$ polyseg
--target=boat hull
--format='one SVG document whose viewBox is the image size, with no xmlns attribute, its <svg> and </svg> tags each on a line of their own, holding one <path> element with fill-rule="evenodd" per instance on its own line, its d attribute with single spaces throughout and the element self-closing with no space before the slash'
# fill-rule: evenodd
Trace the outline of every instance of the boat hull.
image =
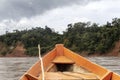
<svg viewBox="0 0 120 80">
<path fill-rule="evenodd" d="M 82 79 L 87 80 L 120 80 L 120 76 L 119 75 L 96 64 L 77 54 L 66 48 L 61 44 L 58 44 L 53 50 L 48 53 L 43 57 L 43 61 L 45 74 L 45 79 L 48 80 L 48 79 L 53 80 L 56 78 L 58 80 L 63 80 L 65 79 L 70 80 L 74 79 L 72 80 L 84 80 Z M 37 61 L 24 75 L 19 79 L 22 80 L 41 80 L 42 78 L 41 73 L 42 75 L 41 70 L 41 66 L 40 61 Z M 52 77 L 55 76 L 57 77 Z"/>
</svg>

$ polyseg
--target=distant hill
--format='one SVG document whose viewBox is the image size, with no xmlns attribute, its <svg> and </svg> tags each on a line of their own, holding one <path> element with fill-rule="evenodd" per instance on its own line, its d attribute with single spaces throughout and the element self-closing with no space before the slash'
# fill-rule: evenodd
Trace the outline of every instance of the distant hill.
<svg viewBox="0 0 120 80">
<path fill-rule="evenodd" d="M 38 27 L 30 29 L 31 30 L 24 30 L 22 31 L 16 30 L 15 29 L 13 33 L 9 33 L 9 32 L 5 34 L 0 36 L 0 55 L 3 56 L 37 56 L 38 51 L 37 46 L 39 44 L 41 44 L 41 52 L 44 53 L 45 53 L 50 50 L 58 43 L 62 43 L 66 46 L 65 47 L 69 48 L 74 51 L 80 53 L 78 54 L 87 55 L 105 55 L 118 56 L 120 51 L 120 47 L 119 43 L 120 39 L 120 20 L 119 18 L 115 18 L 111 21 L 113 22 L 108 22 L 104 25 L 99 25 L 95 23 L 91 23 L 89 22 L 85 23 L 83 22 L 79 22 L 72 24 L 68 24 L 68 28 L 62 33 L 64 34 L 59 34 L 52 29 L 46 26 L 45 28 Z"/>
</svg>

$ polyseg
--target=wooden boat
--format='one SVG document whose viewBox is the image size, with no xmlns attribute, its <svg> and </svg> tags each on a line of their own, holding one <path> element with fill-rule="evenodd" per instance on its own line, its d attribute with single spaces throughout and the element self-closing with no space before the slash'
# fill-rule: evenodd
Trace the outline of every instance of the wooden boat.
<svg viewBox="0 0 120 80">
<path fill-rule="evenodd" d="M 120 75 L 117 74 L 98 65 L 92 62 L 77 54 L 64 47 L 62 44 L 57 44 L 55 48 L 46 54 L 42 59 L 43 59 L 45 80 L 120 80 Z M 22 80 L 42 80 L 42 78 L 41 65 L 40 60 L 39 60 L 19 79 Z"/>
</svg>

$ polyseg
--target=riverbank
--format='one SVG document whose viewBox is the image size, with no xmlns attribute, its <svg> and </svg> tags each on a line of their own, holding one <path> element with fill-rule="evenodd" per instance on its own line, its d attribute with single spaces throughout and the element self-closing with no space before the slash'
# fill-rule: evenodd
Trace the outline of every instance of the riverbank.
<svg viewBox="0 0 120 80">
<path fill-rule="evenodd" d="M 75 52 L 81 55 L 82 56 L 89 57 L 87 56 L 92 57 L 96 57 L 97 55 L 97 57 L 101 56 L 106 57 L 113 57 L 111 56 L 116 57 L 120 57 L 120 41 L 119 41 L 115 43 L 115 47 L 112 49 L 111 49 L 106 53 L 89 53 L 84 51 L 80 53 L 81 52 Z M 9 53 L 7 53 L 7 54 L 3 56 L 4 55 L 0 55 L 0 57 L 31 57 L 27 55 L 26 54 L 26 49 L 24 48 L 24 44 L 20 43 L 18 43 L 16 47 Z M 31 52 L 31 54 L 32 54 L 32 53 Z M 44 54 L 43 53 L 43 55 L 44 55 Z"/>
</svg>

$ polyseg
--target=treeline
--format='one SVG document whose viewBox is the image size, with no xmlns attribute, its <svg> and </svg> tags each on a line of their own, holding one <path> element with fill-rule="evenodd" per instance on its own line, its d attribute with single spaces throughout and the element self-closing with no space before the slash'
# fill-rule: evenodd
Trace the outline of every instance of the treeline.
<svg viewBox="0 0 120 80">
<path fill-rule="evenodd" d="M 105 25 L 99 26 L 99 25 L 95 23 L 91 24 L 90 22 L 86 23 L 82 23 L 80 22 L 73 24 L 75 25 L 69 24 L 66 32 L 64 32 L 64 44 L 68 47 L 75 51 L 81 52 L 83 51 L 87 51 L 88 53 L 88 55 L 95 53 L 105 54 L 103 53 L 105 53 L 115 46 L 115 42 L 119 40 L 120 40 L 120 19 L 114 18 L 116 19 L 113 19 L 111 23 L 109 22 L 108 21 Z"/>
<path fill-rule="evenodd" d="M 11 50 L 10 47 L 13 46 L 15 47 L 15 45 L 16 47 L 18 42 L 22 42 L 23 43 L 26 50 L 25 54 L 26 53 L 28 55 L 32 56 L 36 56 L 38 52 L 38 48 L 37 47 L 39 43 L 41 46 L 41 52 L 44 53 L 53 48 L 55 44 L 60 43 L 62 43 L 62 35 L 59 34 L 50 28 L 46 26 L 45 25 L 45 29 L 40 27 L 33 28 L 30 30 L 26 30 L 20 31 L 16 30 L 15 29 L 13 33 L 9 33 L 9 32 L 4 35 L 0 36 L 0 42 L 4 43 L 7 48 L 7 49 L 1 52 L 2 55 L 6 55 L 7 54 L 6 52 L 8 52 L 8 53 L 12 51 Z"/>
<path fill-rule="evenodd" d="M 6 47 L 7 46 L 16 46 L 16 44 L 18 41 L 22 42 L 25 46 L 26 50 L 26 54 L 32 56 L 36 56 L 37 54 L 37 46 L 40 42 L 42 49 L 42 53 L 44 53 L 53 48 L 55 44 L 60 43 L 62 43 L 67 47 L 74 51 L 79 52 L 85 51 L 88 52 L 89 55 L 95 53 L 99 53 L 104 54 L 112 48 L 114 47 L 116 41 L 120 40 L 120 19 L 116 18 L 111 21 L 113 22 L 108 22 L 104 25 L 99 25 L 95 23 L 89 23 L 91 22 L 83 23 L 85 22 L 80 22 L 73 24 L 68 24 L 68 28 L 62 33 L 64 34 L 59 34 L 52 29 L 46 26 L 45 28 L 41 28 L 39 27 L 33 28 L 30 30 L 26 30 L 20 31 L 16 30 L 12 33 L 7 33 L 4 35 L 0 36 L 0 42 L 4 43 Z M 4 51 L 4 55 L 6 54 Z M 2 53 L 3 55 L 3 52 Z"/>
</svg>

